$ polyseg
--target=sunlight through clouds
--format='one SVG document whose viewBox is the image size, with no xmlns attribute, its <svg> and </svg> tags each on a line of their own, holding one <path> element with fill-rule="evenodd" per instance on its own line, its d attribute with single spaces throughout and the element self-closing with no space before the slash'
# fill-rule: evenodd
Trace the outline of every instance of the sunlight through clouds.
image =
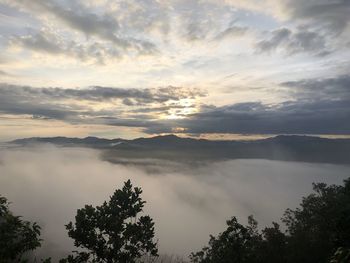
<svg viewBox="0 0 350 263">
<path fill-rule="evenodd" d="M 37 117 L 45 111 L 44 117 L 54 117 L 68 125 L 97 125 L 135 128 L 145 132 L 154 131 L 169 132 L 179 127 L 189 131 L 189 124 L 183 122 L 201 119 L 202 127 L 213 121 L 202 117 L 209 111 L 215 112 L 219 109 L 242 103 L 260 103 L 266 106 L 273 105 L 277 109 L 292 104 L 308 107 L 316 101 L 324 100 L 323 105 L 332 104 L 332 108 L 344 112 L 336 115 L 346 117 L 342 104 L 349 98 L 346 90 L 347 82 L 327 82 L 328 79 L 344 79 L 348 74 L 350 54 L 348 42 L 350 5 L 346 2 L 270 0 L 254 0 L 186 1 L 176 0 L 158 1 L 154 0 L 130 1 L 91 0 L 87 1 L 43 0 L 26 1 L 22 0 L 0 0 L 0 47 L 3 51 L 0 57 L 0 86 L 5 87 L 10 84 L 20 87 L 25 86 L 40 93 L 58 87 L 53 92 L 88 90 L 93 86 L 104 93 L 104 87 L 127 92 L 135 89 L 141 92 L 168 87 L 167 93 L 179 91 L 178 87 L 188 91 L 174 100 L 150 102 L 146 104 L 131 97 L 119 99 L 104 96 L 97 100 L 88 100 L 84 97 L 61 98 L 53 96 L 48 101 L 39 101 L 33 94 L 24 101 L 24 94 L 11 94 L 14 105 L 3 103 L 0 114 L 19 114 Z M 311 90 L 301 85 L 303 81 L 327 84 L 334 93 L 320 94 L 315 87 Z M 311 129 L 304 132 L 325 133 L 325 127 Z M 195 99 L 189 90 L 200 89 L 203 95 L 197 94 Z M 2 93 L 0 99 L 7 102 L 10 94 Z M 226 115 L 216 116 L 234 124 L 235 119 L 228 120 Z M 291 82 L 299 83 L 300 87 L 282 85 Z M 329 115 L 335 111 L 322 108 Z M 348 127 L 344 127 L 342 133 L 349 133 Z M 325 126 L 330 127 L 335 124 L 327 123 L 323 121 Z M 329 128 L 327 132 L 341 133 Z M 275 129 L 269 129 L 266 133 L 274 133 Z M 223 131 L 237 134 L 236 130 Z M 311 122 L 321 122 L 314 118 Z"/>
</svg>

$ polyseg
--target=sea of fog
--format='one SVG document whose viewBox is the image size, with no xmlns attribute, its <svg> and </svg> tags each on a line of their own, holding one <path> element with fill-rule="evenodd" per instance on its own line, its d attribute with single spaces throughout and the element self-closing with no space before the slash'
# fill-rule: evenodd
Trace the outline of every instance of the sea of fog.
<svg viewBox="0 0 350 263">
<path fill-rule="evenodd" d="M 17 214 L 23 215 L 25 219 L 37 221 L 42 227 L 43 246 L 38 252 L 40 256 L 52 256 L 56 258 L 63 256 L 73 249 L 73 241 L 68 238 L 64 225 L 74 218 L 77 209 L 87 204 L 98 205 L 107 200 L 114 190 L 121 187 L 124 181 L 130 178 L 135 186 L 140 186 L 143 190 L 143 199 L 147 201 L 144 211 L 155 220 L 156 235 L 161 253 L 186 256 L 192 251 L 196 251 L 206 244 L 210 234 L 216 234 L 225 229 L 225 220 L 236 215 L 241 223 L 246 223 L 247 216 L 253 214 L 262 228 L 274 221 L 278 222 L 286 208 L 295 208 L 300 202 L 302 196 L 312 192 L 312 182 L 322 182 L 339 184 L 350 175 L 350 167 L 346 166 L 261 160 L 235 160 L 220 162 L 213 162 L 194 166 L 162 161 L 152 160 L 153 166 L 158 167 L 153 174 L 148 168 L 138 165 L 126 165 L 114 164 L 101 160 L 99 151 L 77 148 L 59 148 L 52 146 L 0 149 L 0 193 L 11 201 L 11 209 Z"/>
</svg>

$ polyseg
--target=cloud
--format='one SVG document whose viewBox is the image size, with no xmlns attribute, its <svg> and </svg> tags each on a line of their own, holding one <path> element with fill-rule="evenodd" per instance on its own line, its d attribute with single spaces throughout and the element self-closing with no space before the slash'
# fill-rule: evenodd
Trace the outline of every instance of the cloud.
<svg viewBox="0 0 350 263">
<path fill-rule="evenodd" d="M 0 76 L 9 76 L 10 74 L 5 71 L 1 70 L 0 71 Z"/>
<path fill-rule="evenodd" d="M 126 89 L 96 86 L 83 89 L 37 88 L 26 86 L 0 85 L 0 112 L 8 114 L 21 115 L 29 115 L 35 118 L 45 118 L 61 120 L 75 124 L 95 124 L 115 126 L 137 127 L 149 134 L 178 132 L 195 134 L 210 133 L 272 134 L 350 134 L 350 125 L 349 118 L 350 114 L 349 101 L 348 76 L 341 76 L 333 78 L 284 82 L 280 84 L 290 96 L 295 99 L 275 104 L 264 104 L 260 102 L 249 102 L 220 106 L 207 105 L 203 104 L 198 108 L 197 99 L 205 95 L 202 91 L 171 86 L 151 89 Z M 174 114 L 178 117 L 174 119 L 160 117 Z M 193 101 L 189 104 L 181 104 L 182 100 Z"/>
<path fill-rule="evenodd" d="M 312 0 L 308 1 L 300 0 L 266 0 L 262 1 L 250 0 L 223 0 L 224 3 L 235 7 L 255 12 L 266 14 L 282 21 L 293 22 L 300 24 L 307 25 L 319 28 L 321 30 L 325 30 L 332 34 L 338 34 L 344 32 L 349 25 L 350 21 L 348 15 L 350 11 L 350 3 L 346 0 L 336 0 L 332 1 L 326 0 Z"/>
<path fill-rule="evenodd" d="M 289 91 L 291 93 L 296 97 L 309 97 L 307 98 L 314 97 L 321 98 L 344 99 L 350 99 L 350 75 L 341 75 L 336 77 L 328 78 L 304 79 L 296 81 L 291 81 L 280 83 L 280 85 L 290 88 Z"/>
<path fill-rule="evenodd" d="M 227 28 L 223 31 L 217 35 L 215 39 L 217 40 L 221 40 L 229 38 L 240 37 L 247 33 L 248 29 L 248 27 L 239 26 L 231 25 L 231 26 Z"/>
<path fill-rule="evenodd" d="M 315 32 L 310 31 L 306 29 L 300 28 L 294 32 L 287 28 L 282 28 L 269 32 L 269 38 L 259 41 L 256 45 L 258 52 L 263 53 L 269 53 L 274 52 L 280 50 L 284 51 L 287 55 L 291 55 L 299 53 L 307 53 L 318 56 L 323 56 L 327 55 L 331 53 L 331 51 L 327 49 L 326 41 L 324 37 L 319 34 Z"/>
<path fill-rule="evenodd" d="M 155 221 L 155 229 L 161 253 L 176 254 L 186 257 L 192 251 L 196 251 L 207 243 L 210 234 L 216 234 L 224 229 L 226 219 L 234 215 L 243 223 L 249 215 L 254 214 L 262 227 L 271 224 L 271 220 L 278 221 L 286 208 L 295 208 L 300 202 L 302 196 L 310 193 L 312 188 L 311 182 L 341 183 L 349 174 L 349 167 L 325 164 L 312 164 L 259 160 L 235 160 L 207 163 L 195 166 L 189 166 L 183 163 L 169 162 L 157 160 L 138 160 L 139 162 L 146 161 L 156 167 L 160 173 L 153 173 L 145 166 L 119 165 L 100 160 L 100 152 L 89 149 L 69 148 L 60 148 L 46 146 L 11 149 L 1 149 L 0 154 L 0 194 L 6 196 L 11 202 L 11 210 L 29 220 L 37 221 L 42 227 L 43 246 L 37 252 L 39 257 L 53 257 L 53 262 L 58 262 L 57 258 L 62 257 L 74 249 L 72 239 L 68 238 L 64 225 L 73 220 L 77 210 L 86 204 L 99 205 L 105 200 L 129 178 L 135 186 L 140 186 L 143 190 L 142 198 L 146 201 L 145 210 Z"/>
<path fill-rule="evenodd" d="M 228 133 L 251 134 L 350 134 L 350 124 L 349 119 L 350 113 L 349 100 L 305 100 L 287 101 L 279 104 L 271 105 L 266 105 L 259 102 L 241 103 L 219 107 L 214 107 L 210 109 L 201 111 L 184 119 L 167 122 L 163 122 L 158 126 L 154 125 L 152 127 L 145 129 L 146 132 L 151 133 L 171 132 L 175 127 L 182 127 L 184 133 L 198 134 L 207 133 Z"/>
<path fill-rule="evenodd" d="M 263 52 L 267 52 L 271 51 L 275 49 L 282 43 L 288 39 L 291 34 L 291 32 L 290 30 L 286 28 L 281 28 L 283 29 L 278 29 L 272 32 L 271 35 L 272 35 L 270 39 L 262 41 L 257 44 L 259 50 Z"/>
<path fill-rule="evenodd" d="M 285 0 L 280 2 L 282 2 L 290 17 L 294 19 L 299 19 L 305 22 L 310 23 L 315 26 L 322 27 L 327 29 L 329 33 L 334 34 L 342 33 L 350 23 L 349 15 L 350 11 L 350 2 L 346 0 L 337 0 L 333 1 L 321 0 L 313 0 L 309 1 L 297 0 Z"/>
<path fill-rule="evenodd" d="M 0 112 L 7 114 L 18 115 L 31 115 L 35 119 L 48 119 L 67 120 L 72 119 L 72 117 L 79 114 L 74 110 L 69 109 L 68 107 L 64 107 L 56 105 L 54 106 L 49 104 L 43 103 L 31 103 L 11 101 L 4 100 L 3 98 L 0 98 L 1 105 L 0 108 Z"/>
<path fill-rule="evenodd" d="M 210 34 L 218 28 L 217 20 L 214 18 L 218 18 L 217 16 L 218 8 L 210 3 L 202 2 L 196 0 L 185 3 L 185 8 L 184 8 L 179 5 L 183 4 L 180 1 L 178 6 L 176 6 L 181 25 L 180 30 L 180 35 L 186 40 L 190 42 L 195 41 L 199 41 L 207 39 Z M 190 13 L 189 10 L 194 10 Z M 206 14 L 205 16 L 202 14 Z"/>
<path fill-rule="evenodd" d="M 47 37 L 42 34 L 37 34 L 35 35 L 31 35 L 18 37 L 16 38 L 12 38 L 12 41 L 17 44 L 17 43 L 29 49 L 31 49 L 37 51 L 41 51 L 53 54 L 64 53 L 66 49 L 62 48 L 62 43 L 60 43 L 57 39 L 49 41 Z"/>
<path fill-rule="evenodd" d="M 8 5 L 16 6 L 22 9 L 28 10 L 40 16 L 48 15 L 60 21 L 72 30 L 78 31 L 86 36 L 87 38 L 92 37 L 96 37 L 99 39 L 109 41 L 120 48 L 126 50 L 131 49 L 143 53 L 151 53 L 156 51 L 156 46 L 152 43 L 146 40 L 138 39 L 121 32 L 119 24 L 115 17 L 108 14 L 109 13 L 98 14 L 89 10 L 78 2 L 70 2 L 70 4 L 65 6 L 57 3 L 56 1 L 50 0 L 34 0 L 30 2 L 21 0 L 17 0 L 13 1 L 5 1 Z"/>
<path fill-rule="evenodd" d="M 242 48 L 245 53 L 251 54 L 254 48 L 246 40 L 250 41 L 265 30 L 269 30 L 268 34 L 257 43 L 257 50 L 261 53 L 280 51 L 284 54 L 290 55 L 300 53 L 307 53 L 318 56 L 324 56 L 345 47 L 347 40 L 345 33 L 342 39 L 335 39 L 328 29 L 331 25 L 339 31 L 346 32 L 348 6 L 345 2 L 305 1 L 272 0 L 260 1 L 251 0 L 243 1 L 238 0 L 204 1 L 157 1 L 153 0 L 141 1 L 92 1 L 34 0 L 29 2 L 24 0 L 0 0 L 3 4 L 19 9 L 21 13 L 25 12 L 35 18 L 38 24 L 27 29 L 12 30 L 16 35 L 11 37 L 25 49 L 52 55 L 64 55 L 84 62 L 91 59 L 103 65 L 109 59 L 121 59 L 125 56 L 132 59 L 140 55 L 151 54 L 161 59 L 166 58 L 170 60 L 183 60 L 178 54 L 194 55 L 202 57 L 208 53 L 208 48 L 214 56 L 225 51 L 224 45 L 213 53 L 210 45 L 216 45 L 210 40 L 225 41 L 231 38 L 240 38 L 229 53 L 240 52 Z M 192 44 L 202 48 L 204 43 L 207 48 L 191 50 Z M 52 37 L 42 31 L 51 30 Z M 312 10 L 320 10 L 320 13 L 312 12 Z M 28 35 L 27 30 L 35 31 Z M 282 28 L 273 30 L 276 26 Z M 282 20 L 276 19 L 283 16 Z M 264 16 L 267 12 L 269 17 Z"/>
<path fill-rule="evenodd" d="M 122 27 L 133 32 L 141 32 L 150 34 L 157 33 L 166 36 L 169 34 L 172 28 L 171 21 L 174 9 L 170 1 L 165 1 L 149 0 L 145 1 L 129 0 L 127 1 L 117 1 L 119 2 L 111 1 L 107 2 L 107 7 L 113 9 L 113 15 L 119 19 L 119 23 L 123 26 Z M 106 4 L 103 4 L 102 7 L 106 9 Z"/>
<path fill-rule="evenodd" d="M 105 122 L 111 125 L 130 126 L 136 126 L 135 123 L 139 123 L 139 127 L 145 124 L 145 115 L 140 119 L 135 119 L 139 113 L 149 113 L 148 119 L 160 117 L 152 114 L 162 112 L 166 114 L 170 110 L 184 108 L 179 104 L 182 99 L 193 100 L 206 95 L 202 90 L 171 86 L 155 88 L 132 88 L 128 89 L 96 86 L 83 89 L 45 88 L 36 88 L 28 86 L 24 86 L 0 84 L 0 112 L 8 114 L 21 115 L 32 115 L 38 118 L 41 117 L 52 119 L 64 120 L 75 123 L 91 123 L 104 124 Z M 96 104 L 101 106 L 97 109 L 93 107 L 97 105 Z M 185 107 L 193 107 L 191 104 Z M 126 107 L 132 107 L 131 111 Z"/>
<path fill-rule="evenodd" d="M 47 88 L 36 88 L 28 86 L 21 86 L 2 84 L 0 87 L 2 94 L 9 96 L 15 96 L 25 98 L 36 97 L 40 97 L 43 99 L 76 99 L 92 101 L 101 101 L 117 99 L 132 99 L 141 104 L 145 103 L 164 102 L 172 100 L 191 99 L 201 96 L 205 96 L 205 93 L 197 89 L 186 89 L 186 88 L 170 86 L 150 89 L 150 88 L 139 89 L 133 88 L 128 89 L 108 87 L 95 86 L 83 89 Z"/>
<path fill-rule="evenodd" d="M 80 44 L 72 40 L 71 41 L 67 41 L 59 36 L 43 30 L 33 34 L 18 36 L 12 36 L 10 40 L 10 46 L 20 46 L 27 50 L 31 50 L 36 52 L 48 54 L 53 55 L 63 55 L 70 58 L 73 57 L 83 61 L 93 60 L 103 65 L 106 60 L 116 58 L 122 57 L 120 49 L 114 47 L 109 45 L 102 44 L 98 42 L 88 43 L 84 43 Z"/>
</svg>

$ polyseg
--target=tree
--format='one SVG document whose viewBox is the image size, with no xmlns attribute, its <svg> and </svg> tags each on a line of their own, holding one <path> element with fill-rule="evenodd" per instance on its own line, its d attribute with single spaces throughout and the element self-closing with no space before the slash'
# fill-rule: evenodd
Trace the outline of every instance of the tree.
<svg viewBox="0 0 350 263">
<path fill-rule="evenodd" d="M 313 184 L 314 193 L 302 199 L 301 207 L 294 210 L 287 209 L 282 220 L 287 225 L 288 240 L 289 262 L 300 262 L 311 263 L 328 262 L 330 257 L 333 255 L 338 247 L 350 248 L 350 179 L 344 181 L 344 186 L 340 185 L 332 185 L 328 186 L 323 183 Z"/>
<path fill-rule="evenodd" d="M 350 262 L 350 249 L 346 249 L 340 246 L 334 254 L 330 262 L 331 263 L 346 263 Z"/>
<path fill-rule="evenodd" d="M 9 207 L 9 203 L 5 197 L 0 196 L 0 262 L 21 262 L 24 253 L 35 249 L 41 245 L 40 232 L 40 227 L 36 222 L 32 223 L 28 221 L 22 220 L 20 216 L 16 216 L 10 211 Z"/>
<path fill-rule="evenodd" d="M 281 232 L 280 227 L 276 222 L 272 222 L 273 227 L 267 227 L 262 230 L 262 241 L 261 252 L 259 256 L 261 262 L 278 263 L 287 262 L 286 248 L 287 244 L 287 238 L 285 234 Z"/>
<path fill-rule="evenodd" d="M 71 222 L 66 225 L 69 236 L 74 239 L 75 246 L 86 250 L 61 260 L 61 262 L 98 262 L 103 262 L 112 263 L 116 262 L 123 263 L 133 263 L 144 255 L 149 255 L 154 257 L 158 256 L 157 244 L 153 241 L 154 237 L 154 224 L 152 219 L 148 216 L 137 216 L 143 209 L 145 202 L 140 197 L 142 190 L 136 187 L 134 189 L 129 179 L 121 189 L 116 190 L 107 204 L 106 200 L 101 206 L 94 207 L 89 205 L 77 210 L 77 214 L 75 218 L 75 225 Z"/>
<path fill-rule="evenodd" d="M 192 253 L 189 259 L 193 262 L 210 263 L 214 262 L 229 263 L 233 262 L 242 263 L 248 262 L 251 263 L 258 262 L 257 259 L 259 247 L 261 240 L 261 236 L 257 230 L 257 223 L 251 215 L 248 219 L 248 226 L 244 226 L 237 222 L 236 216 L 227 221 L 227 229 L 218 235 L 218 237 L 210 236 L 209 244 L 200 251 L 196 253 Z"/>
<path fill-rule="evenodd" d="M 313 184 L 314 193 L 308 196 L 303 198 L 300 207 L 294 210 L 287 209 L 281 221 L 286 225 L 286 233 L 281 232 L 278 224 L 273 222 L 273 227 L 263 229 L 260 233 L 257 229 L 257 222 L 250 217 L 248 226 L 243 226 L 237 222 L 236 218 L 233 218 L 227 222 L 228 228 L 217 237 L 210 236 L 209 245 L 196 253 L 192 253 L 190 257 L 192 262 L 211 263 L 227 262 L 242 263 L 246 262 L 275 263 L 295 262 L 312 263 L 348 262 L 350 254 L 350 179 L 344 181 L 344 185 L 332 185 L 328 186 L 323 183 Z"/>
</svg>

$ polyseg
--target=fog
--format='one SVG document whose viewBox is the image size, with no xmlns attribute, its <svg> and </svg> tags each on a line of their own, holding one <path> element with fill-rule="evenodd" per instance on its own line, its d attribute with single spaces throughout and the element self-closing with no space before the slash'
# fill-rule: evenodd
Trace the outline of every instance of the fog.
<svg viewBox="0 0 350 263">
<path fill-rule="evenodd" d="M 8 198 L 11 203 L 11 209 L 17 214 L 23 215 L 25 219 L 37 221 L 42 227 L 43 246 L 38 252 L 39 256 L 63 256 L 73 249 L 73 242 L 68 237 L 64 225 L 74 218 L 77 209 L 82 207 L 86 204 L 99 205 L 111 195 L 115 189 L 120 188 L 125 180 L 130 178 L 135 186 L 140 186 L 143 190 L 143 199 L 147 201 L 144 211 L 155 220 L 156 236 L 159 242 L 159 249 L 161 253 L 186 256 L 192 251 L 196 251 L 206 244 L 210 234 L 217 234 L 225 228 L 225 220 L 234 215 L 238 217 L 242 223 L 246 223 L 247 216 L 253 214 L 261 227 L 268 225 L 274 220 L 278 222 L 286 208 L 295 208 L 300 202 L 302 196 L 312 192 L 312 182 L 322 182 L 339 184 L 350 175 L 350 167 L 325 164 L 316 164 L 260 160 L 235 160 L 207 163 L 202 165 L 192 166 L 171 162 L 148 160 L 156 167 L 158 172 L 152 173 L 149 168 L 138 165 L 128 165 L 114 164 L 101 160 L 99 151 L 79 148 L 59 148 L 52 146 L 35 147 L 4 149 L 0 149 L 0 194 Z"/>
</svg>

